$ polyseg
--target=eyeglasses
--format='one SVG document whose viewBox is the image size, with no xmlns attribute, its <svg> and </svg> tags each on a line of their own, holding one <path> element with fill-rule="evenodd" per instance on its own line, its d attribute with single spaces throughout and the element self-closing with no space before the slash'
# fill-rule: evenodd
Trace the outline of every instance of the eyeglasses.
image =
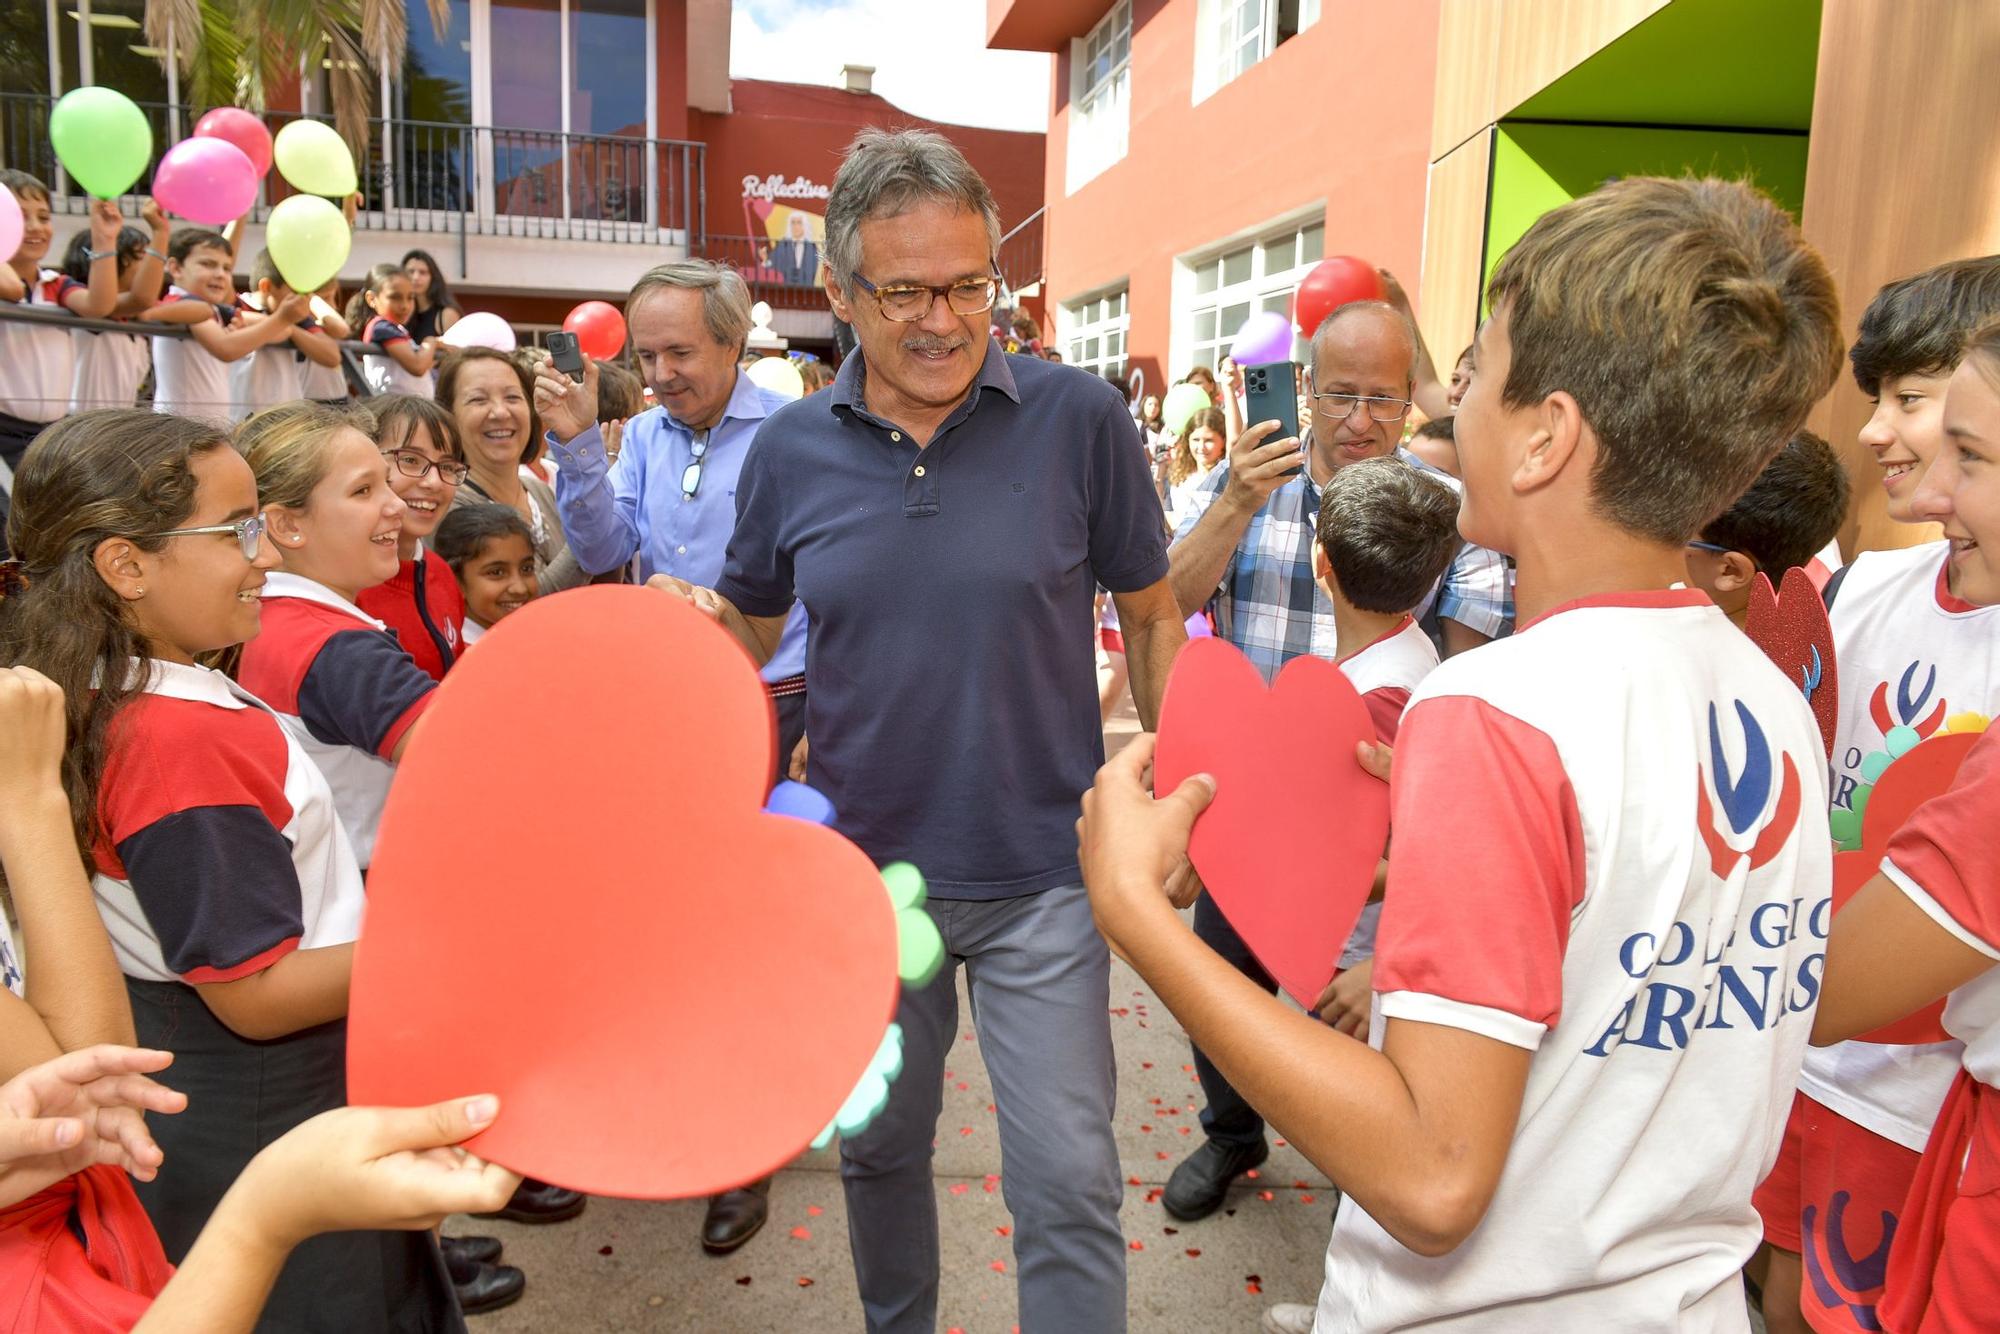
<svg viewBox="0 0 2000 1334">
<path fill-rule="evenodd" d="M 1379 422 L 1392 422 L 1400 420 L 1407 415 L 1412 405 L 1411 401 L 1397 398 L 1336 393 L 1315 393 L 1310 396 L 1316 405 L 1336 420 L 1344 420 L 1351 415 L 1357 405 L 1366 405 L 1370 419 Z"/>
<path fill-rule="evenodd" d="M 469 474 L 469 467 L 466 463 L 445 459 L 432 460 L 415 450 L 384 450 L 382 455 L 391 461 L 399 473 L 419 480 L 434 468 L 437 472 L 440 480 L 447 485 L 455 486 L 463 482 Z"/>
<path fill-rule="evenodd" d="M 1733 549 L 1723 545 L 1700 540 L 1691 540 L 1683 544 L 1686 548 L 1722 555 L 1729 554 Z"/>
<path fill-rule="evenodd" d="M 685 499 L 692 499 L 697 493 L 702 476 L 704 459 L 709 445 L 708 432 L 704 431 L 693 435 L 690 442 L 691 461 L 684 470 L 681 479 L 681 488 Z"/>
<path fill-rule="evenodd" d="M 874 296 L 883 317 L 894 322 L 914 323 L 927 318 L 939 296 L 943 297 L 949 310 L 956 315 L 969 316 L 984 313 L 992 308 L 997 297 L 998 279 L 993 276 L 961 279 L 948 285 L 897 284 L 879 288 L 857 272 L 853 278 L 861 288 Z"/>
<path fill-rule="evenodd" d="M 235 536 L 245 559 L 254 561 L 257 557 L 261 540 L 266 528 L 266 521 L 260 513 L 228 524 L 193 527 L 161 532 L 149 535 L 154 538 L 164 538 L 187 535 L 230 534 Z"/>
</svg>

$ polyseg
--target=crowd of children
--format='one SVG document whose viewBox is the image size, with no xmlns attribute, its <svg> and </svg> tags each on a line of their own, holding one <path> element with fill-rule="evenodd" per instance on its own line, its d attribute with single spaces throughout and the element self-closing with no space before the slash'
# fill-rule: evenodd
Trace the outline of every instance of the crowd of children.
<svg viewBox="0 0 2000 1334">
<path fill-rule="evenodd" d="M 1313 1016 L 1283 1006 L 1251 960 L 1224 958 L 1175 914 L 1175 868 L 1213 780 L 1150 794 L 1144 737 L 1102 771 L 1078 829 L 1096 919 L 1246 1103 L 1330 1175 L 1342 1194 L 1317 1307 L 1275 1307 L 1267 1329 L 1746 1329 L 1745 1271 L 1770 1330 L 1946 1332 L 1989 1325 L 2000 1274 L 1999 739 L 1981 737 L 1947 793 L 1917 810 L 1851 906 L 1832 914 L 1829 811 L 1859 810 L 1893 740 L 1972 728 L 2000 708 L 2000 256 L 1943 264 L 1875 294 L 1847 360 L 1875 407 L 1865 430 L 1895 520 L 1943 524 L 1943 539 L 1834 564 L 1852 496 L 1837 451 L 1803 424 L 1841 363 L 1834 282 L 1782 212 L 1742 185 L 1630 178 L 1544 215 L 1498 265 L 1485 323 L 1404 456 L 1351 464 L 1319 489 L 1314 574 L 1335 615 L 1335 656 L 1376 725 L 1354 762 L 1391 781 L 1394 834 L 1363 915 Z M 437 686 L 499 619 L 586 579 L 562 538 L 527 366 L 505 353 L 439 348 L 454 309 L 432 262 L 374 267 L 344 313 L 289 287 L 261 252 L 240 295 L 228 236 L 98 205 L 55 270 L 48 190 L 8 170 L 26 225 L 0 300 L 187 326 L 187 338 L 0 322 L 0 492 L 8 501 L 0 586 L 0 856 L 11 905 L 0 921 L 0 1282 L 30 1282 L 70 1329 L 131 1328 L 206 1299 L 216 1327 L 446 1330 L 521 1290 L 491 1244 L 429 1230 L 451 1210 L 567 1218 L 582 1198 L 466 1160 L 419 1183 L 419 1149 L 466 1136 L 494 1113 L 481 1097 L 415 1122 L 343 1107 L 348 979 L 378 819 Z M 1830 756 L 1801 693 L 1741 632 L 1754 580 L 1817 562 L 1835 640 L 1841 711 Z M 1446 660 L 1415 618 L 1466 542 L 1509 554 L 1517 568 L 1515 633 Z M 1167 511 L 1225 462 L 1238 424 L 1219 406 L 1193 418 L 1158 471 Z M 1941 1041 L 1896 1045 L 1862 1037 L 1949 992 Z M 351 333 L 372 346 L 366 403 L 349 403 L 338 342 Z M 268 1265 L 212 1239 L 246 1225 L 269 1232 Z M 606 366 L 604 415 L 621 422 L 642 400 Z M 374 1190 L 339 1176 L 366 1160 Z"/>
</svg>

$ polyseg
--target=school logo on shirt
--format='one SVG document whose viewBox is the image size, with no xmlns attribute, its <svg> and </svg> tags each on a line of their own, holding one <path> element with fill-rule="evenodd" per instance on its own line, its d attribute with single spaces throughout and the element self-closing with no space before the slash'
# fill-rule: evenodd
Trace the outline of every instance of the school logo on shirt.
<svg viewBox="0 0 2000 1334">
<path fill-rule="evenodd" d="M 1762 728 L 1747 706 L 1739 700 L 1733 702 L 1744 740 L 1741 774 L 1733 774 L 1724 746 L 1717 706 L 1711 701 L 1708 712 L 1709 765 L 1698 764 L 1698 829 L 1708 850 L 1711 868 L 1718 879 L 1728 880 L 1741 858 L 1749 858 L 1748 870 L 1753 872 L 1769 862 L 1783 847 L 1798 824 L 1802 787 L 1792 755 L 1781 751 L 1782 775 L 1777 784 L 1777 802 L 1765 819 L 1772 795 L 1774 772 L 1770 745 Z M 1747 849 L 1736 845 L 1757 830 Z M 1718 826 L 1715 807 L 1719 804 L 1723 822 Z M 1715 793 L 1715 803 L 1710 801 L 1711 782 Z"/>
<path fill-rule="evenodd" d="M 1911 727 L 1923 738 L 1935 732 L 1946 716 L 1948 707 L 1946 700 L 1940 696 L 1926 714 L 1937 685 L 1937 666 L 1919 661 L 1909 663 L 1897 683 L 1893 702 L 1890 697 L 1890 685 L 1888 681 L 1879 682 L 1869 699 L 1870 714 L 1878 729 L 1885 736 L 1897 726 Z M 1916 683 L 1920 667 L 1925 669 L 1921 687 Z"/>
<path fill-rule="evenodd" d="M 1837 1314 L 1843 1306 L 1848 1317 L 1863 1330 L 1881 1329 L 1876 1308 L 1883 1294 L 1889 1258 L 1899 1219 L 1885 1210 L 1879 1212 L 1879 1234 L 1874 1250 L 1857 1255 L 1851 1247 L 1845 1215 L 1852 1197 L 1849 1191 L 1835 1191 L 1829 1199 L 1825 1218 L 1821 1218 L 1816 1204 L 1806 1204 L 1802 1210 L 1803 1262 L 1807 1279 L 1807 1291 L 1818 1300 L 1820 1310 Z"/>
</svg>

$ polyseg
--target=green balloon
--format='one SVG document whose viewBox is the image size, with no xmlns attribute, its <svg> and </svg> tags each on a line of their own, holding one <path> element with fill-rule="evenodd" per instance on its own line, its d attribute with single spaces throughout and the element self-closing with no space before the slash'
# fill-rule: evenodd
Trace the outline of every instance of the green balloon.
<svg viewBox="0 0 2000 1334">
<path fill-rule="evenodd" d="M 151 127 L 141 109 L 126 96 L 106 86 L 79 87 L 64 95 L 50 112 L 49 136 L 58 158 L 69 175 L 94 197 L 114 199 L 125 193 L 143 174 L 152 155 L 153 139 Z"/>
<path fill-rule="evenodd" d="M 283 178 L 297 189 L 307 194 L 344 199 L 358 189 L 354 160 L 346 143 L 333 128 L 319 121 L 302 119 L 290 122 L 280 129 L 273 142 L 273 160 Z"/>
<path fill-rule="evenodd" d="M 925 883 L 921 874 L 915 866 L 906 862 L 896 862 L 881 868 L 880 873 L 893 905 L 898 910 L 916 908 L 925 901 Z"/>
<path fill-rule="evenodd" d="M 272 211 L 266 226 L 266 246 L 280 274 L 295 293 L 313 293 L 338 274 L 348 256 L 352 237 L 341 210 L 326 199 L 313 195 L 295 195 L 280 202 Z"/>
<path fill-rule="evenodd" d="M 1197 412 L 1213 406 L 1213 402 L 1205 390 L 1196 384 L 1184 383 L 1171 387 L 1162 405 L 1162 424 L 1169 431 L 1178 435 L 1184 430 L 1188 422 Z"/>
<path fill-rule="evenodd" d="M 899 911 L 896 915 L 898 931 L 898 975 L 907 986 L 920 987 L 929 983 L 939 970 L 943 961 L 944 949 L 940 933 L 930 916 L 920 908 Z"/>
</svg>

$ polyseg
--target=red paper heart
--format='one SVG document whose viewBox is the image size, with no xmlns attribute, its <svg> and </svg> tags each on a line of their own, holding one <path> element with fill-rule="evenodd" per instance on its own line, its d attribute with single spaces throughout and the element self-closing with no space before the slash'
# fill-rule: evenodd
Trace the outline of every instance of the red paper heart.
<svg viewBox="0 0 2000 1334">
<path fill-rule="evenodd" d="M 596 586 L 540 600 L 500 623 L 443 683 L 402 764 L 382 821 L 352 980 L 348 1084 L 353 1102 L 410 1105 L 481 1091 L 500 1095 L 500 1118 L 469 1147 L 517 1171 L 586 1192 L 652 1199 L 703 1196 L 758 1178 L 792 1158 L 838 1111 L 882 1042 L 897 999 L 897 932 L 891 901 L 871 860 L 831 829 L 761 811 L 775 744 L 773 712 L 748 657 L 728 634 L 685 603 L 638 587 Z"/>
<path fill-rule="evenodd" d="M 1164 697 L 1155 762 L 1157 791 L 1167 792 L 1195 773 L 1210 773 L 1217 782 L 1216 798 L 1194 826 L 1189 855 L 1215 903 L 1280 986 L 1302 1005 L 1311 1006 L 1332 977 L 1336 962 L 1366 900 L 1387 839 L 1389 787 L 1359 768 L 1355 745 L 1377 738 L 1366 707 L 1341 670 L 1323 659 L 1303 655 L 1286 664 L 1269 690 L 1244 654 L 1219 639 L 1191 642 L 1178 657 Z"/>
<path fill-rule="evenodd" d="M 1870 793 L 1863 817 L 1861 849 L 1835 853 L 1832 910 L 1837 915 L 1849 898 L 1877 874 L 1892 838 L 1920 805 L 1948 790 L 1965 756 L 1979 738 L 1980 733 L 1941 733 L 1920 743 L 1889 765 Z M 1898 1045 L 1939 1042 L 1949 1036 L 1942 1027 L 1943 999 L 1857 1039 L 1862 1041 Z"/>
<path fill-rule="evenodd" d="M 1775 595 L 1768 577 L 1760 571 L 1751 587 L 1745 631 L 1805 694 L 1821 730 L 1824 748 L 1831 755 L 1838 722 L 1838 683 L 1833 638 L 1825 604 L 1804 568 L 1794 567 L 1786 571 Z"/>
</svg>

